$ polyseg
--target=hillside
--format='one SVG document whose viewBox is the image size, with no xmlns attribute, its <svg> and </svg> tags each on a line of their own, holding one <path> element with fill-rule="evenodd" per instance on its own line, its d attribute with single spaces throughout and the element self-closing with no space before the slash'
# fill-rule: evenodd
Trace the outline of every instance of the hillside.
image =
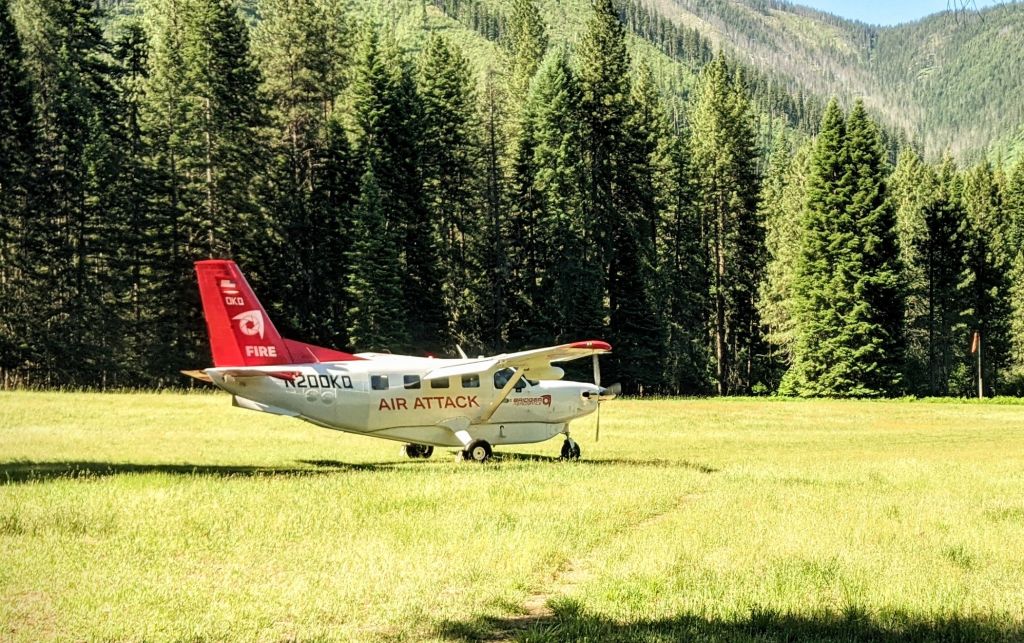
<svg viewBox="0 0 1024 643">
<path fill-rule="evenodd" d="M 967 162 L 985 154 L 1009 161 L 1024 153 L 1024 56 L 1018 44 L 1024 40 L 1024 10 L 1018 5 L 1003 5 L 965 14 L 940 13 L 912 23 L 891 27 L 879 27 L 849 20 L 798 5 L 770 0 L 622 0 L 616 4 L 633 34 L 634 50 L 643 52 L 647 62 L 675 79 L 667 88 L 679 97 L 685 97 L 694 73 L 706 62 L 707 53 L 721 48 L 754 70 L 755 101 L 767 112 L 786 116 L 791 125 L 813 129 L 822 103 L 835 94 L 848 104 L 859 96 L 884 123 L 922 146 L 929 157 L 939 157 L 945 150 Z M 433 6 L 483 37 L 499 39 L 507 4 L 498 0 L 435 0 Z M 551 39 L 572 44 L 582 30 L 588 5 L 585 1 L 539 0 Z M 405 2 L 386 3 L 401 14 L 409 10 Z"/>
<path fill-rule="evenodd" d="M 895 126 L 923 145 L 931 157 L 947 149 L 960 158 L 971 159 L 987 151 L 1010 155 L 1021 152 L 1021 128 L 1024 123 L 1024 56 L 1019 45 L 1024 39 L 1024 10 L 1018 5 L 1004 5 L 960 15 L 943 12 L 912 23 L 891 27 L 875 27 L 788 3 L 766 0 L 644 0 L 650 7 L 679 25 L 696 29 L 714 44 L 785 82 L 792 92 L 806 92 L 820 96 L 838 95 L 847 100 L 860 96 L 887 124 Z"/>
<path fill-rule="evenodd" d="M 868 25 L 779 0 L 617 0 L 616 4 L 631 33 L 631 54 L 653 68 L 664 92 L 681 103 L 687 99 L 697 73 L 718 48 L 748 67 L 755 103 L 761 113 L 765 143 L 771 136 L 771 119 L 782 118 L 790 126 L 807 132 L 815 130 L 822 106 L 833 94 L 849 105 L 858 97 L 892 130 L 920 145 L 930 159 L 948 152 L 966 162 L 985 156 L 1010 163 L 1024 155 L 1024 53 L 1017 43 L 1024 42 L 1024 9 L 1018 4 L 1007 4 L 965 14 L 939 13 L 911 23 L 890 27 Z M 381 23 L 389 23 L 404 46 L 417 50 L 429 32 L 443 30 L 456 39 L 480 68 L 500 66 L 494 44 L 502 38 L 510 4 L 501 0 L 352 0 L 353 11 Z M 590 6 L 586 0 L 537 0 L 551 40 L 573 46 L 582 31 Z M 100 3 L 113 14 L 132 13 L 134 0 L 109 0 Z M 248 18 L 258 21 L 259 0 L 243 0 Z"/>
<path fill-rule="evenodd" d="M 948 151 L 965 162 L 984 156 L 1011 162 L 1024 155 L 1024 80 L 1024 9 L 1018 4 L 1002 5 L 964 14 L 939 13 L 912 23 L 889 27 L 872 26 L 780 0 L 616 0 L 620 12 L 631 31 L 631 53 L 654 69 L 664 91 L 679 101 L 686 100 L 697 73 L 719 47 L 750 68 L 755 101 L 766 125 L 771 117 L 783 117 L 790 126 L 813 132 L 825 101 L 834 94 L 848 104 L 858 97 L 890 128 L 921 145 L 930 159 Z M 510 5 L 502 0 L 352 0 L 353 11 L 390 26 L 406 47 L 418 48 L 429 31 L 444 30 L 469 52 L 478 67 L 497 66 L 494 43 L 501 39 Z M 551 40 L 571 45 L 578 40 L 590 8 L 587 0 L 537 0 Z M 113 14 L 132 13 L 134 0 L 108 0 L 100 3 Z M 247 16 L 258 21 L 258 0 L 243 0 Z"/>
</svg>

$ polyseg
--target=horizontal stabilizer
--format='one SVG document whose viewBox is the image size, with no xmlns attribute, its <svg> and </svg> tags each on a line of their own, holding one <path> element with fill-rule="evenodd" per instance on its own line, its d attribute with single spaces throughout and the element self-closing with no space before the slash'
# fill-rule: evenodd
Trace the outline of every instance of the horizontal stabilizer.
<svg viewBox="0 0 1024 643">
<path fill-rule="evenodd" d="M 244 409 L 284 416 L 291 417 L 297 417 L 300 415 L 297 412 L 270 405 L 263 404 L 250 399 L 235 395 L 232 396 L 233 406 Z"/>
<path fill-rule="evenodd" d="M 298 372 L 292 371 L 267 370 L 239 368 L 230 368 L 219 372 L 225 377 L 231 377 L 236 379 L 245 378 L 270 377 L 283 380 L 292 380 L 300 374 Z"/>
</svg>

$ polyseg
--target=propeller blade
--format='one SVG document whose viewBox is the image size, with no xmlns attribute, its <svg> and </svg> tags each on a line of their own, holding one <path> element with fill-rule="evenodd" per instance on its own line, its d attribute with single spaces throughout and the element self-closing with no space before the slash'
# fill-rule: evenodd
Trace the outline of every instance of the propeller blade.
<svg viewBox="0 0 1024 643">
<path fill-rule="evenodd" d="M 594 384 L 600 387 L 601 376 L 599 360 L 598 354 L 594 353 L 592 356 L 593 364 Z"/>
</svg>

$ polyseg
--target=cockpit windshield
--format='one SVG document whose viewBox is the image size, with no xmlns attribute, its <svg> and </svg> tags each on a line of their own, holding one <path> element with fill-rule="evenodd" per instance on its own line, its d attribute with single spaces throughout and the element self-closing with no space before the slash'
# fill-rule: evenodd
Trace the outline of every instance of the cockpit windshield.
<svg viewBox="0 0 1024 643">
<path fill-rule="evenodd" d="M 516 371 L 512 368 L 506 368 L 495 372 L 493 378 L 495 388 L 501 390 L 514 375 Z M 515 388 L 518 392 L 529 386 L 536 386 L 538 382 L 524 377 L 517 382 Z"/>
</svg>

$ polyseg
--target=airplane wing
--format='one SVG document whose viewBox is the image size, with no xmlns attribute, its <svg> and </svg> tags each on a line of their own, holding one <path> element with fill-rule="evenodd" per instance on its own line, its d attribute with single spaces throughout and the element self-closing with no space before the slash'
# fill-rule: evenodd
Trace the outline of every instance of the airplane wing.
<svg viewBox="0 0 1024 643">
<path fill-rule="evenodd" d="M 606 342 L 598 340 L 588 340 L 555 346 L 499 355 L 457 364 L 438 367 L 427 373 L 423 379 L 431 379 L 480 373 L 494 369 L 513 368 L 528 375 L 531 370 L 549 369 L 553 363 L 568 361 L 597 354 L 607 353 L 611 351 L 611 346 Z"/>
<path fill-rule="evenodd" d="M 538 379 L 559 379 L 562 374 L 561 369 L 551 366 L 555 363 L 563 362 L 594 355 L 610 352 L 611 347 L 608 343 L 598 340 L 588 340 L 555 346 L 499 355 L 436 368 L 424 375 L 425 380 L 487 372 L 498 369 L 509 368 L 515 369 L 515 375 L 509 379 L 501 390 L 470 422 L 477 424 L 488 422 L 494 413 L 522 377 L 528 377 L 532 372 L 540 374 Z"/>
</svg>

